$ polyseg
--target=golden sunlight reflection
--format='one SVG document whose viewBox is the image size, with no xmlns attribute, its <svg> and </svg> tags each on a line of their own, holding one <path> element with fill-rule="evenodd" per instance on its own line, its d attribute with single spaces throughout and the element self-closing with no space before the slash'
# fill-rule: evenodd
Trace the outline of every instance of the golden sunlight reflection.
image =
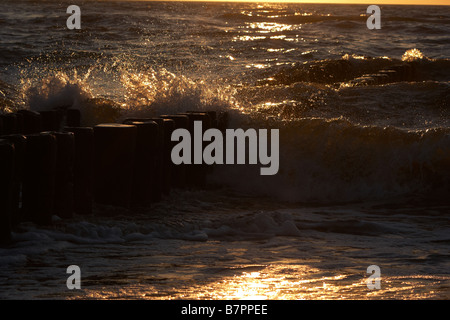
<svg viewBox="0 0 450 320">
<path fill-rule="evenodd" d="M 386 276 L 382 277 L 382 288 L 378 290 L 368 290 L 366 283 L 367 279 L 365 273 L 345 272 L 334 274 L 335 270 L 333 272 L 321 270 L 305 265 L 290 264 L 283 261 L 278 264 L 251 266 L 245 265 L 227 269 L 226 273 L 233 273 L 225 277 L 215 276 L 209 279 L 204 277 L 199 281 L 199 275 L 176 273 L 163 274 L 161 279 L 151 283 L 148 276 L 143 276 L 141 281 L 136 280 L 124 285 L 126 279 L 121 283 L 95 289 L 84 289 L 84 298 L 91 299 L 163 299 L 167 300 L 176 299 L 241 300 L 327 300 L 350 299 L 421 299 L 432 298 L 435 291 L 450 281 L 450 277 L 443 277 L 415 275 L 391 277 Z M 170 286 L 162 286 L 166 277 L 176 277 L 180 285 L 176 287 Z M 72 297 L 79 299 L 81 296 Z"/>
<path fill-rule="evenodd" d="M 260 29 L 257 31 L 261 33 L 276 32 L 280 32 L 290 30 L 294 27 L 293 26 L 288 24 L 284 24 L 271 22 L 257 22 L 253 23 L 249 23 L 246 28 L 255 29 Z"/>
<path fill-rule="evenodd" d="M 238 41 L 236 40 L 243 41 L 248 41 L 261 40 L 267 38 L 264 36 L 238 36 L 233 38 L 233 41 Z"/>
<path fill-rule="evenodd" d="M 278 300 L 306 299 L 311 298 L 307 291 L 314 290 L 322 290 L 325 288 L 332 291 L 333 285 L 329 283 L 325 283 L 325 281 L 333 281 L 345 278 L 345 276 L 341 275 L 330 277 L 322 277 L 311 279 L 310 275 L 318 271 L 307 266 L 299 265 L 271 265 L 258 272 L 244 272 L 231 278 L 225 279 L 218 283 L 211 298 L 215 299 L 236 300 L 253 300 L 257 299 Z"/>
<path fill-rule="evenodd" d="M 252 68 L 253 66 L 253 68 L 262 69 L 269 67 L 269 65 L 267 64 L 249 64 L 244 67 L 248 68 Z"/>
<path fill-rule="evenodd" d="M 269 39 L 274 40 L 282 40 L 292 42 L 305 42 L 305 39 L 298 34 L 292 35 L 286 34 L 293 30 L 300 30 L 302 26 L 298 24 L 293 25 L 289 24 L 280 23 L 272 22 L 251 22 L 253 23 L 248 23 L 244 26 L 239 27 L 240 30 L 238 35 L 234 36 L 232 40 L 234 42 L 239 42 L 237 41 L 245 42 L 263 40 Z M 315 39 L 311 41 L 318 41 L 318 39 Z"/>
</svg>

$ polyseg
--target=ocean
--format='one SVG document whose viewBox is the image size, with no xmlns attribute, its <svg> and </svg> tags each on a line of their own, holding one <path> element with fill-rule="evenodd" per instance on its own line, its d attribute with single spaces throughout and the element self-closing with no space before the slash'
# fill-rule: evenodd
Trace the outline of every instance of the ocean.
<svg viewBox="0 0 450 320">
<path fill-rule="evenodd" d="M 277 175 L 259 176 L 259 165 L 215 165 L 209 174 L 207 189 L 174 189 L 158 203 L 130 209 L 96 204 L 92 215 L 63 219 L 55 215 L 51 225 L 42 227 L 26 221 L 12 232 L 13 244 L 0 247 L 0 299 L 267 299 L 271 300 L 354 299 L 450 299 L 450 6 L 381 6 L 381 29 L 368 30 L 366 5 L 198 2 L 1 0 L 0 5 L 0 111 L 11 112 L 21 108 L 41 111 L 65 105 L 81 110 L 83 126 L 135 117 L 149 117 L 193 110 L 227 111 L 230 128 L 278 128 L 280 133 L 280 163 Z M 69 30 L 66 25 L 68 5 L 78 5 L 81 10 L 81 30 Z M 81 289 L 67 289 L 67 267 L 76 264 L 81 270 Z M 369 265 L 380 267 L 380 289 L 367 287 Z"/>
</svg>

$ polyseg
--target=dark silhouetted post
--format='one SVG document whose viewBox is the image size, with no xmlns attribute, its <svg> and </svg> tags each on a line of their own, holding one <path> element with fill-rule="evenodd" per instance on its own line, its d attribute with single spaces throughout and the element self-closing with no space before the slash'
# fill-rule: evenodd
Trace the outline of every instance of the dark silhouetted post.
<svg viewBox="0 0 450 320">
<path fill-rule="evenodd" d="M 41 111 L 39 114 L 41 115 L 42 123 L 42 131 L 59 131 L 61 126 L 60 121 L 60 115 L 58 111 L 56 110 L 50 110 L 46 111 Z"/>
<path fill-rule="evenodd" d="M 183 164 L 177 165 L 173 164 L 169 153 L 169 160 L 171 164 L 172 183 L 175 188 L 185 188 L 187 184 L 186 183 L 186 166 L 188 165 Z M 188 116 L 184 115 L 161 115 L 160 117 L 164 119 L 170 119 L 174 121 L 175 129 L 183 128 L 189 130 L 189 120 Z M 178 142 L 172 142 L 170 138 L 171 133 L 169 137 L 170 145 L 170 151 Z"/>
<path fill-rule="evenodd" d="M 55 180 L 55 191 L 54 210 L 53 214 L 63 218 L 69 218 L 73 216 L 74 199 L 73 178 L 74 154 L 75 150 L 74 141 L 74 134 L 71 132 L 49 132 L 56 138 L 57 148 L 57 152 Z"/>
<path fill-rule="evenodd" d="M 9 141 L 4 139 L 0 139 L 0 244 L 6 244 L 11 241 L 11 221 L 12 195 L 13 183 L 14 161 L 14 145 Z"/>
<path fill-rule="evenodd" d="M 94 174 L 94 132 L 93 128 L 87 127 L 66 127 L 65 131 L 74 133 L 75 152 L 74 159 L 74 209 L 75 213 L 82 215 L 87 215 L 92 214 L 94 196 L 93 192 Z"/>
<path fill-rule="evenodd" d="M 153 202 L 160 201 L 162 193 L 162 187 L 161 182 L 158 178 L 159 173 L 157 166 L 158 156 L 160 151 L 158 147 L 159 138 L 158 135 L 158 124 L 153 121 L 127 121 L 125 124 L 133 125 L 137 127 L 136 147 L 135 151 L 134 168 L 132 194 L 132 202 L 136 205 L 147 205 Z"/>
<path fill-rule="evenodd" d="M 22 207 L 24 217 L 38 224 L 47 224 L 51 223 L 51 218 L 54 211 L 55 187 L 56 160 L 57 158 L 57 144 L 56 137 L 49 133 L 34 134 L 27 135 L 27 144 L 24 170 Z"/>
<path fill-rule="evenodd" d="M 24 135 L 38 133 L 42 131 L 42 120 L 41 115 L 37 112 L 29 110 L 20 110 L 16 113 L 18 113 L 22 115 L 23 123 L 23 128 L 21 133 L 26 134 Z"/>
<path fill-rule="evenodd" d="M 18 134 L 14 134 L 0 137 L 0 139 L 4 139 L 10 141 L 14 146 L 15 153 L 14 160 L 14 170 L 13 179 L 11 211 L 11 223 L 13 227 L 18 225 L 21 220 L 20 204 L 21 202 L 21 194 L 23 179 L 23 170 L 26 153 L 26 137 Z"/>
<path fill-rule="evenodd" d="M 4 135 L 8 135 L 17 133 L 17 116 L 12 113 L 8 113 L 10 114 L 6 114 L 0 115 L 0 127 L 3 123 L 3 127 L 2 131 L 0 128 L 0 134 Z"/>
<path fill-rule="evenodd" d="M 188 169 L 186 173 L 187 177 L 188 185 L 191 187 L 195 187 L 200 188 L 205 187 L 206 183 L 206 177 L 208 166 L 204 164 L 195 164 L 194 159 L 194 144 L 192 141 L 192 152 L 191 150 L 192 158 L 192 164 L 188 166 Z M 195 112 L 188 112 L 183 115 L 188 115 L 190 122 L 190 128 L 191 136 L 194 140 L 194 125 L 195 121 L 200 121 L 202 124 L 202 130 L 200 134 L 203 138 L 203 132 L 211 127 L 211 121 L 210 117 L 207 113 Z M 201 152 L 203 152 L 203 143 L 201 146 Z"/>
<path fill-rule="evenodd" d="M 16 118 L 16 127 L 14 133 L 19 134 L 24 134 L 24 118 L 23 114 L 19 113 L 14 113 L 14 115 Z"/>
<path fill-rule="evenodd" d="M 133 169 L 137 130 L 136 126 L 121 124 L 100 124 L 94 127 L 95 147 L 95 188 L 95 201 L 99 203 L 124 207 L 129 207 L 131 200 L 131 193 L 133 178 Z"/>
<path fill-rule="evenodd" d="M 81 114 L 80 110 L 76 109 L 67 109 L 66 118 L 66 126 L 69 127 L 80 127 L 81 123 Z"/>
<path fill-rule="evenodd" d="M 125 120 L 124 119 L 123 123 L 129 123 L 134 121 L 141 122 L 147 122 L 151 121 L 155 122 L 158 126 L 158 133 L 157 146 L 155 150 L 156 162 L 156 170 L 155 183 L 162 188 L 162 193 L 168 194 L 170 190 L 170 171 L 168 167 L 164 166 L 164 153 L 163 155 L 164 147 L 164 138 L 165 134 L 164 129 L 164 119 L 160 118 L 129 118 Z M 155 201 L 159 201 L 162 197 L 161 192 L 154 200 Z"/>
<path fill-rule="evenodd" d="M 170 119 L 163 119 L 162 125 L 163 125 L 162 149 L 161 166 L 163 168 L 164 176 L 164 180 L 163 184 L 164 188 L 164 193 L 169 195 L 172 185 L 174 185 L 173 180 L 173 174 L 174 176 L 173 167 L 174 165 L 171 160 L 171 152 L 173 144 L 171 138 L 172 133 L 175 129 L 175 124 L 174 120 Z"/>
</svg>

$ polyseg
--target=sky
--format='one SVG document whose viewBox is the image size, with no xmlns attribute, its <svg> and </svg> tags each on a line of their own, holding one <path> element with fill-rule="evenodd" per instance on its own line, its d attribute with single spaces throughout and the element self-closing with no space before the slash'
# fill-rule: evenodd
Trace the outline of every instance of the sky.
<svg viewBox="0 0 450 320">
<path fill-rule="evenodd" d="M 302 2 L 325 3 L 353 3 L 376 4 L 374 5 L 383 4 L 392 4 L 425 5 L 437 4 L 438 5 L 450 5 L 450 0 L 316 0 L 304 1 L 294 0 L 291 2 Z M 284 1 L 287 2 L 289 1 Z"/>
<path fill-rule="evenodd" d="M 323 3 L 340 3 L 373 4 L 377 5 L 384 4 L 399 4 L 412 5 L 410 4 L 417 5 L 429 5 L 433 4 L 440 5 L 450 5 L 450 0 L 307 0 L 303 1 L 299 0 L 293 0 L 291 1 L 287 0 L 286 2 L 300 2 Z M 274 2 L 279 2 L 275 0 L 274 0 Z"/>
<path fill-rule="evenodd" d="M 373 4 L 377 5 L 388 4 L 393 4 L 416 5 L 450 5 L 450 0 L 233 0 L 229 1 L 225 0 L 195 0 L 198 1 L 215 1 L 236 2 L 240 1 L 241 2 L 249 1 L 258 2 L 293 2 L 316 3 L 342 3 L 365 4 Z M 184 1 L 190 1 L 186 0 Z"/>
</svg>

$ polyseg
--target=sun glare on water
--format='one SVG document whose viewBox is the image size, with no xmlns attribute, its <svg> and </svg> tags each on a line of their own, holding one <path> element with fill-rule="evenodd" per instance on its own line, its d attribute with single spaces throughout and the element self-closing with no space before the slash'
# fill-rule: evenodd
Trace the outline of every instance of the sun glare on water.
<svg viewBox="0 0 450 320">
<path fill-rule="evenodd" d="M 363 269 L 359 274 L 348 270 L 337 273 L 319 269 L 306 265 L 301 265 L 290 262 L 281 261 L 270 265 L 243 265 L 223 271 L 230 276 L 211 275 L 205 278 L 201 274 L 177 272 L 162 273 L 157 277 L 145 275 L 138 276 L 132 281 L 123 279 L 118 283 L 108 283 L 103 285 L 93 286 L 87 285 L 71 298 L 78 299 L 123 299 L 178 300 L 182 299 L 197 300 L 320 300 L 361 299 L 425 299 L 434 297 L 434 290 L 439 291 L 439 286 L 450 281 L 450 277 L 444 276 L 409 275 L 399 276 L 381 275 L 381 288 L 370 290 L 367 285 L 368 276 Z M 166 281 L 172 283 L 173 279 L 181 285 L 175 287 L 163 285 Z"/>
</svg>

